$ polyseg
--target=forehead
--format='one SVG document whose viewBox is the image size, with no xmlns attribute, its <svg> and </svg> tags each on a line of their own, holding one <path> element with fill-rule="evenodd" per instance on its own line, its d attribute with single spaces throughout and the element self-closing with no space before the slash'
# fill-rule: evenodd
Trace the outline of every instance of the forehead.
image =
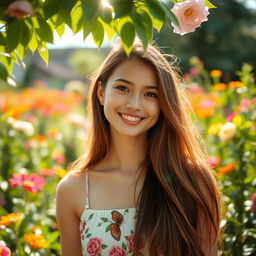
<svg viewBox="0 0 256 256">
<path fill-rule="evenodd" d="M 159 84 L 158 83 L 158 80 L 156 72 L 154 68 L 149 64 L 137 59 L 127 59 L 119 64 L 114 70 L 110 77 L 108 78 L 109 82 L 113 81 L 119 78 L 125 79 L 130 81 L 136 84 L 155 85 Z"/>
</svg>

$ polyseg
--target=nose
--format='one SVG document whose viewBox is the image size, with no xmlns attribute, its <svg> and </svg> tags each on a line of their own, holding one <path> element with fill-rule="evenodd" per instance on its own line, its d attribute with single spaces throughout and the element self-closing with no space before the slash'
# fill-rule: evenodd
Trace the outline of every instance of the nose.
<svg viewBox="0 0 256 256">
<path fill-rule="evenodd" d="M 126 106 L 127 108 L 135 111 L 136 110 L 140 110 L 141 108 L 140 95 L 134 95 L 136 94 L 130 96 L 132 97 L 129 97 L 129 101 L 128 99 Z"/>
</svg>

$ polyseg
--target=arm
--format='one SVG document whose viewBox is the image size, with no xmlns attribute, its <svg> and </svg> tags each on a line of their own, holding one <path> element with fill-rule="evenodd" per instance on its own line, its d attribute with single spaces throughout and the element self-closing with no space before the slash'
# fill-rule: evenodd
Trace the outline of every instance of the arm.
<svg viewBox="0 0 256 256">
<path fill-rule="evenodd" d="M 77 198 L 76 193 L 76 187 L 73 181 L 71 176 L 67 175 L 65 178 L 60 181 L 57 187 L 56 198 L 56 211 L 57 221 L 60 233 L 61 247 L 61 256 L 68 256 L 73 255 L 78 256 L 82 256 L 80 237 L 80 230 L 79 228 L 80 220 L 75 211 L 75 199 Z"/>
</svg>

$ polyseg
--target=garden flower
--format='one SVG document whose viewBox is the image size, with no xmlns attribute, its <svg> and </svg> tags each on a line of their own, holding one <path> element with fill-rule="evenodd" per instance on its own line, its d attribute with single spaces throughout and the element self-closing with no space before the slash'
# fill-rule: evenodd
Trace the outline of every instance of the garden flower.
<svg viewBox="0 0 256 256">
<path fill-rule="evenodd" d="M 68 116 L 68 120 L 70 123 L 82 128 L 88 128 L 89 126 L 89 122 L 87 118 L 86 117 L 79 114 L 72 113 Z"/>
<path fill-rule="evenodd" d="M 171 23 L 174 28 L 174 32 L 179 34 L 182 35 L 195 31 L 196 28 L 200 27 L 201 23 L 208 20 L 207 16 L 208 16 L 209 12 L 208 11 L 208 7 L 205 6 L 205 4 L 204 0 L 188 0 L 183 2 L 177 3 L 174 6 L 171 10 L 175 15 L 177 18 L 179 25 L 180 26 L 178 26 L 173 23 Z"/>
<path fill-rule="evenodd" d="M 227 122 L 232 122 L 234 118 L 236 115 L 237 114 L 233 112 L 229 114 L 226 119 Z"/>
<path fill-rule="evenodd" d="M 30 234 L 26 234 L 24 237 L 25 242 L 29 244 L 32 247 L 36 249 L 42 249 L 46 247 L 46 243 L 47 243 L 44 237 L 40 235 L 38 235 L 34 233 L 28 233 Z"/>
<path fill-rule="evenodd" d="M 209 127 L 207 132 L 209 133 L 207 134 L 213 135 L 217 135 L 219 133 L 220 129 L 223 125 L 222 123 L 218 123 L 214 124 Z"/>
<path fill-rule="evenodd" d="M 238 111 L 241 112 L 247 112 L 250 104 L 250 99 L 246 98 L 242 99 L 239 106 L 237 106 Z"/>
<path fill-rule="evenodd" d="M 218 83 L 214 85 L 213 90 L 218 91 L 222 91 L 226 90 L 227 86 L 225 83 Z"/>
<path fill-rule="evenodd" d="M 0 225 L 6 226 L 10 225 L 11 222 L 19 222 L 17 221 L 21 220 L 21 216 L 23 216 L 19 213 L 11 213 L 4 216 L 1 216 L 0 219 Z"/>
<path fill-rule="evenodd" d="M 56 168 L 55 171 L 57 175 L 61 178 L 62 178 L 67 174 L 67 170 L 66 170 L 62 168 Z"/>
<path fill-rule="evenodd" d="M 234 162 L 230 162 L 232 163 L 228 163 L 228 164 L 218 168 L 218 171 L 219 175 L 224 175 L 234 170 L 235 170 L 236 166 Z"/>
<path fill-rule="evenodd" d="M 15 188 L 16 186 L 20 186 L 24 187 L 27 191 L 34 193 L 36 193 L 40 190 L 42 189 L 42 188 L 45 184 L 45 179 L 41 176 L 36 174 L 32 174 L 29 176 L 25 174 L 13 174 L 13 177 L 9 179 L 9 181 L 11 185 L 12 188 Z"/>
<path fill-rule="evenodd" d="M 34 134 L 34 128 L 32 124 L 28 122 L 19 120 L 13 120 L 13 122 L 11 122 L 12 127 L 16 130 L 20 131 L 24 133 L 28 136 L 30 136 Z"/>
<path fill-rule="evenodd" d="M 224 141 L 228 141 L 230 140 L 235 136 L 236 132 L 236 128 L 234 124 L 230 122 L 227 122 L 227 123 L 223 125 L 220 129 L 219 133 L 218 133 L 220 140 L 226 142 Z"/>
<path fill-rule="evenodd" d="M 0 256 L 11 256 L 11 251 L 6 245 L 3 241 L 0 241 Z"/>
<path fill-rule="evenodd" d="M 29 2 L 25 1 L 14 1 L 14 2 L 10 4 L 5 12 L 5 14 L 9 15 L 10 17 L 14 17 L 18 19 L 25 19 L 23 18 L 27 15 L 35 15 L 35 13 L 32 6 Z"/>
<path fill-rule="evenodd" d="M 210 74 L 211 77 L 221 77 L 222 75 L 222 71 L 217 69 L 215 69 L 211 71 Z"/>
<path fill-rule="evenodd" d="M 244 84 L 240 81 L 230 81 L 229 84 L 230 87 L 235 88 L 240 88 L 244 86 Z"/>
<path fill-rule="evenodd" d="M 57 140 L 61 140 L 63 138 L 63 134 L 59 131 L 55 129 L 50 129 L 48 133 L 48 136 L 53 139 Z"/>
<path fill-rule="evenodd" d="M 252 204 L 251 207 L 251 211 L 256 213 L 256 191 L 251 197 Z"/>
<path fill-rule="evenodd" d="M 209 165 L 213 167 L 214 168 L 219 165 L 220 161 L 220 157 L 213 156 L 209 156 L 211 157 L 208 157 L 207 161 Z"/>
</svg>

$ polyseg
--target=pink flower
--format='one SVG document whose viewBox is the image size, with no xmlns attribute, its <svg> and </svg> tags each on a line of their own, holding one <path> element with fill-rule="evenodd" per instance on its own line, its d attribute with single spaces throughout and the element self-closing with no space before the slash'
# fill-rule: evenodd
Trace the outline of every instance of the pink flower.
<svg viewBox="0 0 256 256">
<path fill-rule="evenodd" d="M 209 12 L 208 11 L 208 7 L 205 6 L 205 4 L 204 0 L 188 0 L 183 2 L 177 3 L 174 6 L 171 10 L 175 15 L 176 16 L 179 23 L 179 27 L 173 23 L 171 24 L 174 28 L 174 32 L 179 34 L 182 35 L 195 31 L 196 28 L 200 27 L 201 23 L 208 20 L 207 16 L 208 16 Z"/>
<path fill-rule="evenodd" d="M 118 246 L 112 246 L 111 250 L 109 252 L 109 256 L 126 256 L 126 254 L 125 250 Z"/>
<path fill-rule="evenodd" d="M 0 256 L 11 256 L 11 250 L 4 244 L 6 243 L 1 242 L 0 245 Z"/>
<path fill-rule="evenodd" d="M 232 122 L 234 117 L 236 116 L 236 113 L 233 112 L 229 114 L 226 119 L 227 122 Z"/>
<path fill-rule="evenodd" d="M 256 191 L 251 197 L 252 204 L 251 207 L 251 211 L 255 213 L 256 213 Z"/>
<path fill-rule="evenodd" d="M 9 15 L 10 17 L 14 17 L 18 19 L 24 19 L 24 16 L 29 15 L 33 15 L 35 14 L 33 8 L 29 2 L 25 1 L 14 1 L 14 2 L 10 4 L 5 12 L 5 14 Z"/>
<path fill-rule="evenodd" d="M 12 188 L 14 188 L 18 186 L 22 186 L 23 187 L 28 191 L 33 193 L 37 193 L 38 191 L 42 189 L 42 188 L 45 184 L 45 179 L 41 176 L 36 174 L 32 174 L 29 176 L 25 174 L 13 174 L 13 177 L 9 179 L 10 184 Z"/>
<path fill-rule="evenodd" d="M 129 250 L 133 252 L 134 250 L 135 238 L 134 234 L 132 234 L 127 238 L 127 242 L 126 243 Z"/>
<path fill-rule="evenodd" d="M 88 243 L 87 246 L 87 252 L 88 252 L 90 256 L 95 256 L 102 251 L 101 244 L 102 246 L 102 240 L 96 237 L 95 238 L 91 238 Z"/>
<path fill-rule="evenodd" d="M 250 100 L 247 98 L 243 98 L 245 99 L 242 99 L 240 104 L 237 108 L 239 112 L 247 112 L 250 104 Z"/>
<path fill-rule="evenodd" d="M 215 156 L 209 156 L 209 158 L 207 160 L 208 164 L 214 168 L 219 165 L 220 161 L 220 158 Z"/>
</svg>

